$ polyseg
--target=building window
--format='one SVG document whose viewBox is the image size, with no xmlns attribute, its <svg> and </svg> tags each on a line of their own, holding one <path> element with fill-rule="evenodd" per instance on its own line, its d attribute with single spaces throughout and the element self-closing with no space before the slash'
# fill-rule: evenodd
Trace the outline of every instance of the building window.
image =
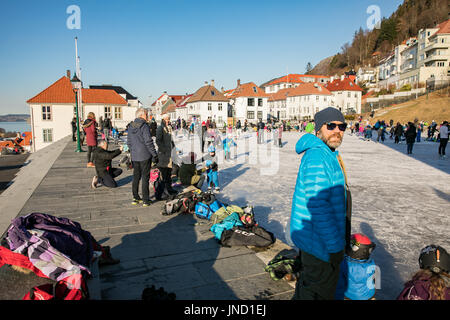
<svg viewBox="0 0 450 320">
<path fill-rule="evenodd" d="M 254 119 L 255 115 L 254 111 L 247 111 L 247 119 Z"/>
<path fill-rule="evenodd" d="M 254 98 L 248 98 L 248 106 L 254 106 Z"/>
<path fill-rule="evenodd" d="M 109 106 L 105 106 L 104 109 L 104 116 L 105 120 L 107 118 L 111 118 L 111 107 Z"/>
<path fill-rule="evenodd" d="M 53 129 L 43 129 L 43 141 L 44 143 L 48 143 L 53 142 Z"/>
<path fill-rule="evenodd" d="M 262 119 L 263 117 L 263 112 L 262 111 L 258 111 L 257 114 L 258 119 Z"/>
<path fill-rule="evenodd" d="M 351 97 L 351 93 L 349 91 L 348 93 L 348 97 L 350 98 Z"/>
<path fill-rule="evenodd" d="M 222 103 L 218 103 L 218 111 L 222 111 Z"/>
<path fill-rule="evenodd" d="M 114 110 L 114 115 L 116 120 L 122 120 L 122 107 L 115 107 Z"/>
<path fill-rule="evenodd" d="M 208 103 L 208 111 L 212 111 L 212 103 Z"/>
<path fill-rule="evenodd" d="M 263 99 L 262 98 L 258 98 L 258 106 L 261 106 L 259 107 L 263 106 Z"/>
<path fill-rule="evenodd" d="M 316 96 L 316 101 L 319 101 L 319 96 Z"/>
<path fill-rule="evenodd" d="M 51 106 L 42 106 L 42 120 L 52 120 L 51 110 Z"/>
</svg>

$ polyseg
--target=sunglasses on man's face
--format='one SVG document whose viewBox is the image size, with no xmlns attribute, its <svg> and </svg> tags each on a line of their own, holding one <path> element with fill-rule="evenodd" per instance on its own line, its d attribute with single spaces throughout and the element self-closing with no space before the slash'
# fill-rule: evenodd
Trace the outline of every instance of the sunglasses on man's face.
<svg viewBox="0 0 450 320">
<path fill-rule="evenodd" d="M 329 131 L 333 131 L 336 127 L 336 126 L 338 127 L 340 131 L 345 131 L 347 126 L 347 123 L 335 124 L 337 123 L 327 123 L 327 128 Z"/>
</svg>

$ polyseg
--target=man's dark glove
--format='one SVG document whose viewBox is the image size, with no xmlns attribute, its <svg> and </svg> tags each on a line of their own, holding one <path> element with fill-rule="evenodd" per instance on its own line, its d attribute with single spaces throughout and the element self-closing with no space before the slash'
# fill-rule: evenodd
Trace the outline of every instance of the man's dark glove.
<svg viewBox="0 0 450 320">
<path fill-rule="evenodd" d="M 329 257 L 330 263 L 331 263 L 335 265 L 339 265 L 342 261 L 344 257 L 344 250 L 343 250 L 336 253 L 331 253 L 329 254 L 330 258 Z"/>
<path fill-rule="evenodd" d="M 158 156 L 154 156 L 156 157 L 153 157 L 152 162 L 156 164 L 158 164 L 159 161 Z"/>
</svg>

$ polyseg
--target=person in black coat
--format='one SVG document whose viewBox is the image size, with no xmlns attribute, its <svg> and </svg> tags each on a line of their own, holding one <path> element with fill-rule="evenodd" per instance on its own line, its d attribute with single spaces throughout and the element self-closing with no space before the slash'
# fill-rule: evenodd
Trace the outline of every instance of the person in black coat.
<svg viewBox="0 0 450 320">
<path fill-rule="evenodd" d="M 412 154 L 413 145 L 416 139 L 417 134 L 416 129 L 416 128 L 412 122 L 408 122 L 408 127 L 405 133 L 405 135 L 407 146 L 407 154 Z"/>
<path fill-rule="evenodd" d="M 116 157 L 121 154 L 122 148 L 111 151 L 108 151 L 108 144 L 105 140 L 101 140 L 98 145 L 94 150 L 94 162 L 96 171 L 96 175 L 93 179 L 91 185 L 93 189 L 97 188 L 99 184 L 103 185 L 110 188 L 116 188 L 117 184 L 114 179 L 122 173 L 122 169 L 112 167 L 112 160 Z"/>
<path fill-rule="evenodd" d="M 77 129 L 76 118 L 74 117 L 71 122 L 72 132 L 72 137 L 73 141 L 76 141 L 76 133 Z"/>
<path fill-rule="evenodd" d="M 150 124 L 149 123 L 150 128 L 150 132 L 152 137 L 155 137 L 156 135 L 157 128 L 157 124 L 154 117 L 153 119 L 152 117 Z"/>
<path fill-rule="evenodd" d="M 398 144 L 400 141 L 401 137 L 403 134 L 403 126 L 399 123 L 401 122 L 397 122 L 397 123 L 394 130 L 395 139 L 395 143 Z"/>
</svg>

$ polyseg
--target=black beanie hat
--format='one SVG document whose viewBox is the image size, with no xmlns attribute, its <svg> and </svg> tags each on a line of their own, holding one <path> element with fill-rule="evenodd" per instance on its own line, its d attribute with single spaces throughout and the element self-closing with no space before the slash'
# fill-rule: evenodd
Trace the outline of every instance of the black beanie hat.
<svg viewBox="0 0 450 320">
<path fill-rule="evenodd" d="M 316 132 L 320 130 L 323 125 L 329 122 L 335 121 L 339 121 L 343 123 L 345 123 L 345 119 L 342 113 L 338 109 L 331 107 L 329 107 L 316 113 L 314 117 L 315 126 L 315 130 Z"/>
</svg>

